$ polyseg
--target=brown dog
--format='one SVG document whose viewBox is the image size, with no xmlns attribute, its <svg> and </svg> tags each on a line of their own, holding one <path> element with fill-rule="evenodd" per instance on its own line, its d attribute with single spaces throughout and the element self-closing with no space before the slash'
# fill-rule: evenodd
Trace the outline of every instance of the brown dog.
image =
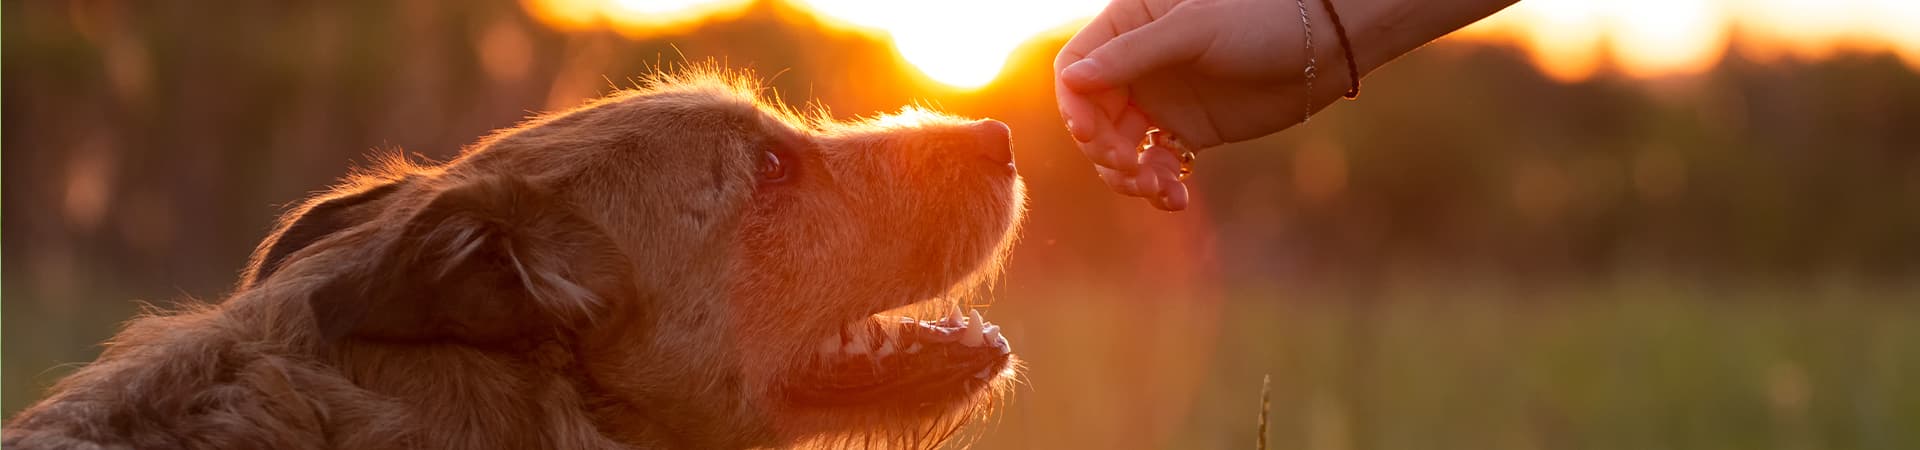
<svg viewBox="0 0 1920 450">
<path fill-rule="evenodd" d="M 997 327 L 954 312 L 958 301 L 994 276 L 1022 214 L 1023 190 L 1013 170 L 1006 125 L 991 121 L 970 121 L 918 110 L 852 123 L 804 117 L 761 97 L 753 82 L 713 69 L 655 77 L 645 86 L 487 136 L 445 166 L 415 166 L 395 158 L 290 212 L 256 253 L 236 292 L 222 303 L 135 319 L 109 343 L 101 357 L 55 386 L 46 400 L 16 416 L 5 429 L 5 448 L 228 448 L 232 449 L 525 448 L 732 448 L 778 446 L 936 446 L 986 409 L 1008 385 L 1017 365 Z"/>
</svg>

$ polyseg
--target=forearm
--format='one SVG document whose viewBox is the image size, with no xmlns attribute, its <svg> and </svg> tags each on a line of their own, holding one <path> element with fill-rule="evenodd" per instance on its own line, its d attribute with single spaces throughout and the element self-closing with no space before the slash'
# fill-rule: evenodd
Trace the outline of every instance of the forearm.
<svg viewBox="0 0 1920 450">
<path fill-rule="evenodd" d="M 1361 74 L 1366 74 L 1394 59 L 1440 37 L 1473 23 L 1517 2 L 1519 0 L 1332 0 L 1342 22 L 1346 26 L 1355 61 Z M 1323 34 L 1319 25 L 1315 23 L 1315 35 L 1333 37 L 1332 27 L 1329 23 Z M 1344 61 L 1344 55 L 1335 53 L 1333 61 Z M 1326 39 L 1333 47 L 1338 45 L 1337 38 Z M 1310 5 L 1318 4 L 1318 0 L 1307 0 Z M 1326 11 L 1320 11 L 1320 16 L 1326 17 Z M 1328 52 L 1316 51 L 1324 56 Z"/>
</svg>

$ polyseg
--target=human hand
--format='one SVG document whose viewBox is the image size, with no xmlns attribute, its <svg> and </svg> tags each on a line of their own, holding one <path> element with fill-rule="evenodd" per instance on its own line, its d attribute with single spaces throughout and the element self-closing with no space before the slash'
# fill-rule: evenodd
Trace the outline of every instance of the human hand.
<svg viewBox="0 0 1920 450">
<path fill-rule="evenodd" d="M 1156 128 L 1173 134 L 1191 151 L 1255 138 L 1283 130 L 1338 99 L 1359 77 L 1392 59 L 1513 4 L 1515 0 L 1339 0 L 1338 13 L 1346 33 L 1336 33 L 1328 0 L 1114 0 L 1064 46 L 1055 61 L 1056 94 L 1060 111 L 1082 152 L 1092 160 L 1104 182 L 1120 193 L 1145 198 L 1162 210 L 1183 210 L 1189 202 L 1187 188 L 1178 177 L 1180 163 L 1173 151 L 1138 151 L 1147 130 Z M 1311 64 L 1318 82 L 1310 83 L 1305 71 Z M 1313 46 L 1306 45 L 1310 25 Z"/>
<path fill-rule="evenodd" d="M 1296 2 L 1267 0 L 1115 0 L 1067 43 L 1055 60 L 1057 102 L 1073 136 L 1105 182 L 1118 193 L 1146 198 L 1161 210 L 1183 210 L 1189 201 L 1186 186 L 1177 179 L 1180 164 L 1174 152 L 1137 150 L 1148 130 L 1154 127 L 1176 135 L 1188 147 L 1196 150 L 1271 134 L 1301 121 L 1309 109 L 1322 107 L 1343 90 L 1333 85 L 1346 79 L 1345 66 L 1319 63 L 1319 78 L 1329 83 L 1316 91 L 1325 98 L 1307 99 L 1303 71 L 1307 57 Z M 1331 33 L 1322 33 L 1326 42 L 1316 46 L 1337 48 Z"/>
</svg>

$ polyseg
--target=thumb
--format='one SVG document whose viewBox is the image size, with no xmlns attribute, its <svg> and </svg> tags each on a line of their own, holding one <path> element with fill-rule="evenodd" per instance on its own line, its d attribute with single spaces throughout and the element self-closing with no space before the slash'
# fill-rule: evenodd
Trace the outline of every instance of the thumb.
<svg viewBox="0 0 1920 450">
<path fill-rule="evenodd" d="M 1204 50 L 1213 30 L 1184 23 L 1185 15 L 1176 10 L 1170 14 L 1115 37 L 1088 53 L 1086 57 L 1065 67 L 1059 75 L 1066 86 L 1076 92 L 1087 93 L 1102 91 L 1122 86 L 1150 72 L 1173 64 L 1189 62 L 1199 57 Z"/>
</svg>

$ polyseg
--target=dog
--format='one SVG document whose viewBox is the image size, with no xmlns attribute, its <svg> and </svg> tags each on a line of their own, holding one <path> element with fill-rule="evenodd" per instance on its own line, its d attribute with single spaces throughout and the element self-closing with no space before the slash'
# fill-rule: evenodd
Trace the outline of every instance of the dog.
<svg viewBox="0 0 1920 450">
<path fill-rule="evenodd" d="M 1005 397 L 1021 365 L 997 326 L 959 308 L 996 278 L 1024 214 L 1024 188 L 1014 168 L 1007 125 L 917 109 L 847 122 L 781 105 L 745 72 L 697 68 L 647 76 L 638 86 L 483 137 L 445 164 L 421 164 L 390 155 L 290 210 L 257 249 L 231 295 L 222 301 L 142 314 L 106 343 L 101 357 L 54 385 L 44 400 L 15 416 L 3 431 L 8 449 L 219 449 L 937 447 Z"/>
</svg>

